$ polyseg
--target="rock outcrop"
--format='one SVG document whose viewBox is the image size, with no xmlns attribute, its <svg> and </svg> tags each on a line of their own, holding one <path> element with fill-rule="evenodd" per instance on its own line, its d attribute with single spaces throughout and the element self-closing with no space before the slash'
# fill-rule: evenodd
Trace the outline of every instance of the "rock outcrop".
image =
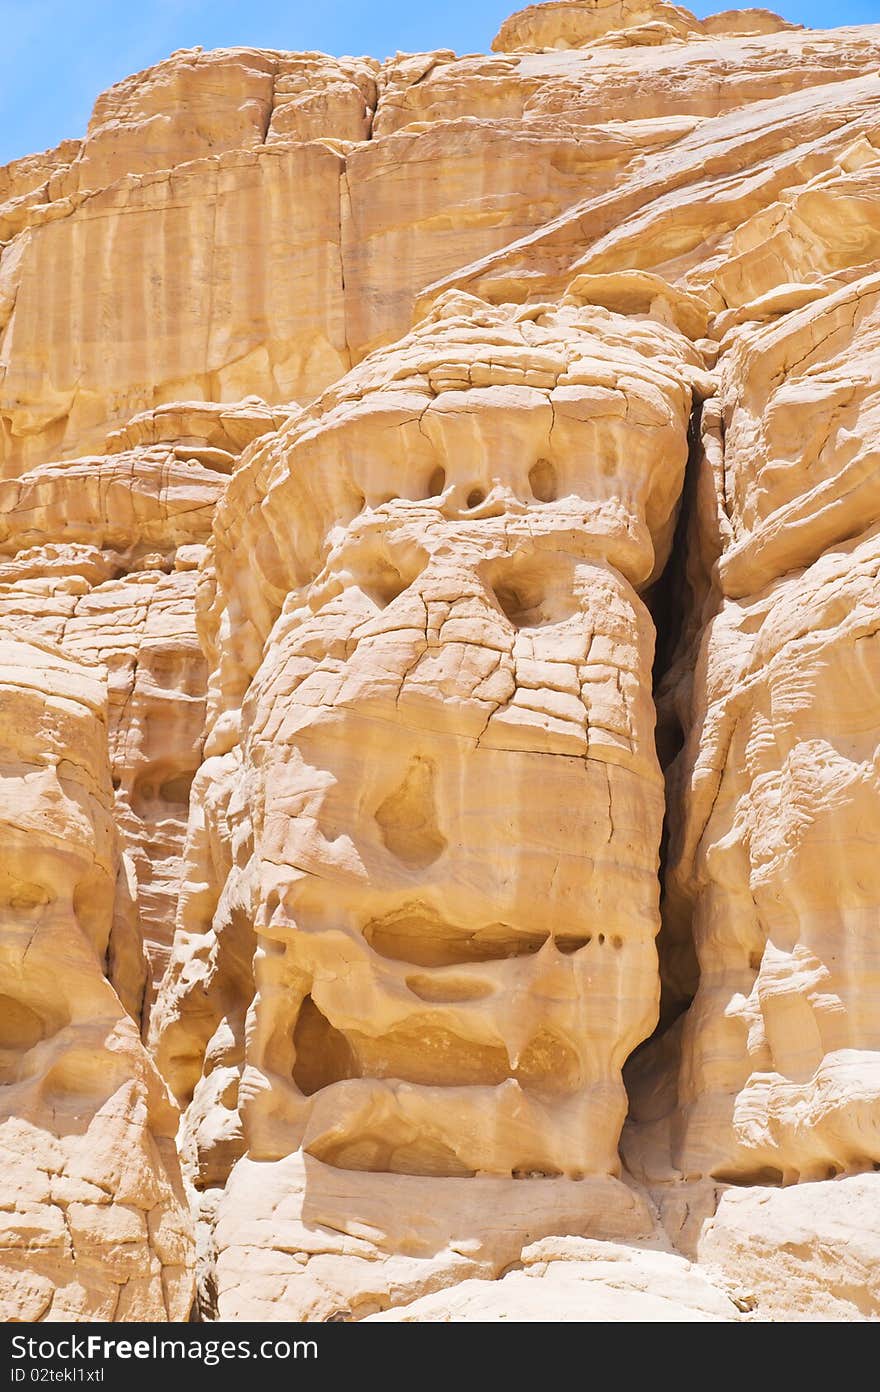
<svg viewBox="0 0 880 1392">
<path fill-rule="evenodd" d="M 0 1309 L 5 1320 L 179 1320 L 187 1317 L 192 1298 L 193 1241 L 175 1147 L 176 1115 L 163 1082 L 140 1040 L 138 1026 L 112 987 L 111 950 L 119 860 L 108 758 L 106 677 L 101 669 L 62 654 L 56 645 L 14 638 L 5 627 L 0 635 L 0 718 L 3 860 L 0 888 L 0 957 L 3 992 L 0 1008 L 0 1151 L 3 1179 Z"/>
<path fill-rule="evenodd" d="M 548 0 L 508 19 L 488 55 L 399 54 L 387 61 L 253 50 L 183 51 L 100 97 L 85 137 L 0 170 L 0 824 L 1 1308 L 8 1319 L 554 1319 L 683 1321 L 879 1318 L 880 960 L 875 942 L 880 575 L 880 26 L 809 32 L 758 9 L 698 18 L 665 0 Z"/>
</svg>

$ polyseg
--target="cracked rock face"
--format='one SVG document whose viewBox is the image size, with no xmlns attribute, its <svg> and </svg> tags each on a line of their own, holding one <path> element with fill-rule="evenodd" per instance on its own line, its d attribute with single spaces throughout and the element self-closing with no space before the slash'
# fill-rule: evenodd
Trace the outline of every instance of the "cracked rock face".
<svg viewBox="0 0 880 1392">
<path fill-rule="evenodd" d="M 3 863 L 0 884 L 0 946 L 3 980 L 0 1120 L 3 1190 L 0 1306 L 5 1320 L 172 1320 L 185 1318 L 192 1298 L 192 1238 L 174 1143 L 176 1117 L 161 1079 L 140 1040 L 137 1027 L 102 970 L 111 928 L 117 855 L 107 750 L 106 686 L 86 665 L 65 657 L 53 646 L 12 638 L 5 629 L 0 644 Z"/>
<path fill-rule="evenodd" d="M 243 1085 L 251 1154 L 276 1159 L 296 1149 L 345 1168 L 445 1175 L 611 1173 L 626 1105 L 619 1064 L 654 1027 L 656 1007 L 657 854 L 663 808 L 648 690 L 654 639 L 650 619 L 634 588 L 658 564 L 685 461 L 689 394 L 660 356 L 693 356 L 674 331 L 646 329 L 642 344 L 608 314 L 573 310 L 522 321 L 467 300 L 454 302 L 360 377 L 342 382 L 276 446 L 260 526 L 276 536 L 287 525 L 293 579 L 242 711 L 240 750 L 254 820 L 256 991 Z"/>
<path fill-rule="evenodd" d="M 549 0 L 510 17 L 487 56 L 441 52 L 379 60 L 239 49 L 181 52 L 100 97 L 85 137 L 0 170 L 0 1307 L 9 1320 L 876 1320 L 880 1144 L 880 971 L 877 959 L 878 578 L 880 27 L 806 32 L 761 9 L 698 18 L 666 0 Z"/>
</svg>

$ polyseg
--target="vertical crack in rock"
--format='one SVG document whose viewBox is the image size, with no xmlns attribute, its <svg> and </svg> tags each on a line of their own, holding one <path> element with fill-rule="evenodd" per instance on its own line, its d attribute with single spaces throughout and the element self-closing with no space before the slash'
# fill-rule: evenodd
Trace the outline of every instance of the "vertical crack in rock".
<svg viewBox="0 0 880 1392">
<path fill-rule="evenodd" d="M 694 634 L 700 620 L 694 612 L 699 598 L 688 574 L 695 562 L 694 551 L 695 514 L 700 463 L 702 405 L 695 404 L 689 431 L 689 454 L 670 558 L 651 596 L 651 609 L 656 631 L 656 646 L 652 682 L 657 722 L 656 736 L 659 762 L 667 780 L 674 776 L 673 765 L 682 751 L 686 734 L 686 716 L 676 699 L 680 683 L 687 680 L 695 659 Z M 699 967 L 690 936 L 679 942 L 669 942 L 662 925 L 671 817 L 676 815 L 676 809 L 667 805 L 660 847 L 661 930 L 658 939 L 661 985 L 661 1007 L 657 1031 L 662 1034 L 691 1003 L 699 978 Z"/>
</svg>

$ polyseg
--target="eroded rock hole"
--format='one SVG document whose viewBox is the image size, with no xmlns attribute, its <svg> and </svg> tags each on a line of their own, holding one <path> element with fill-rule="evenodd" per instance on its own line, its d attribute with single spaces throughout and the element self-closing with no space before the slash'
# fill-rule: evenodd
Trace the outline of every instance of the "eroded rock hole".
<svg viewBox="0 0 880 1392">
<path fill-rule="evenodd" d="M 412 760 L 400 785 L 384 799 L 374 815 L 385 846 L 396 858 L 409 865 L 419 868 L 424 868 L 436 861 L 445 849 L 447 842 L 438 825 L 434 788 L 435 782 L 435 767 L 430 761 L 417 757 Z"/>
<path fill-rule="evenodd" d="M 461 1163 L 453 1150 L 435 1138 L 430 1137 L 407 1141 L 394 1139 L 389 1140 L 385 1135 L 367 1134 L 352 1138 L 312 1143 L 307 1152 L 325 1163 L 341 1169 L 372 1172 L 383 1172 L 457 1178 L 472 1177 L 475 1173 Z"/>
<path fill-rule="evenodd" d="M 550 502 L 556 500 L 558 493 L 557 477 L 555 468 L 549 460 L 541 458 L 533 465 L 529 473 L 529 482 L 534 498 L 541 502 Z"/>
<path fill-rule="evenodd" d="M 340 1080 L 361 1076 L 357 1060 L 345 1036 L 330 1023 L 309 995 L 304 1000 L 300 1009 L 293 1037 L 295 1056 L 292 1079 L 303 1094 L 309 1096 Z"/>
<path fill-rule="evenodd" d="M 385 608 L 409 587 L 411 580 L 389 562 L 378 562 L 369 582 L 365 583 L 361 587 L 380 608 Z"/>
<path fill-rule="evenodd" d="M 542 594 L 538 584 L 498 584 L 495 589 L 496 597 L 501 608 L 512 624 L 517 627 L 525 627 L 538 626 L 543 620 L 541 605 Z"/>
<path fill-rule="evenodd" d="M 475 931 L 456 927 L 427 906 L 415 903 L 368 923 L 363 930 L 363 936 L 374 951 L 391 960 L 405 962 L 422 967 L 463 965 L 467 963 L 507 959 L 537 953 L 548 939 L 548 933 L 519 933 L 504 923 L 492 924 Z"/>
<path fill-rule="evenodd" d="M 446 470 L 442 467 L 438 466 L 432 473 L 429 479 L 427 487 L 427 497 L 436 497 L 442 495 L 446 486 Z"/>
<path fill-rule="evenodd" d="M 185 814 L 189 804 L 191 787 L 195 771 L 191 769 L 182 769 L 152 764 L 140 772 L 134 781 L 131 792 L 131 806 L 136 815 L 147 821 L 159 820 L 168 815 L 180 816 Z"/>
<path fill-rule="evenodd" d="M 781 1186 L 785 1180 L 782 1170 L 772 1166 L 762 1166 L 749 1171 L 726 1171 L 722 1170 L 712 1171 L 712 1178 L 718 1182 L 740 1187 L 763 1186 Z"/>
<path fill-rule="evenodd" d="M 414 549 L 391 556 L 374 546 L 368 546 L 350 558 L 350 574 L 360 589 L 380 608 L 385 608 L 411 586 L 424 568 L 425 556 Z"/>
<path fill-rule="evenodd" d="M 165 802 L 182 806 L 188 806 L 190 798 L 190 791 L 195 771 L 189 770 L 174 775 L 160 784 L 159 796 Z"/>
<path fill-rule="evenodd" d="M 546 552 L 512 557 L 488 564 L 484 571 L 485 579 L 491 587 L 500 607 L 510 622 L 517 628 L 535 628 L 566 621 L 579 606 L 572 558 L 563 554 Z"/>
<path fill-rule="evenodd" d="M 486 494 L 484 490 L 476 488 L 469 492 L 467 496 L 466 505 L 469 510 L 477 507 L 485 501 Z"/>
<path fill-rule="evenodd" d="M 592 935 L 588 934 L 584 935 L 557 934 L 554 940 L 558 951 L 566 955 L 570 955 L 578 951 L 583 947 L 589 945 L 592 941 Z"/>
</svg>

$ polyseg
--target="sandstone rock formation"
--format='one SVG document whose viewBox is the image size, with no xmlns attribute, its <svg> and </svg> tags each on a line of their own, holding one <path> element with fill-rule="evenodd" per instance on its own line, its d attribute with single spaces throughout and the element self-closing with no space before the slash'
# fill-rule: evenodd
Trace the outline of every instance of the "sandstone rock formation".
<svg viewBox="0 0 880 1392">
<path fill-rule="evenodd" d="M 876 947 L 880 498 L 875 477 L 880 426 L 880 26 L 811 32 L 757 9 L 699 19 L 665 0 L 548 0 L 508 19 L 487 56 L 435 53 L 376 59 L 248 50 L 181 52 L 100 97 L 85 137 L 0 170 L 0 731 L 2 735 L 2 1305 L 6 1319 L 187 1319 L 246 1319 L 782 1320 L 879 1318 L 880 966 Z"/>
<path fill-rule="evenodd" d="M 192 1241 L 174 1144 L 176 1117 L 163 1084 L 113 986 L 109 957 L 118 861 L 107 746 L 106 678 L 102 669 L 63 655 L 57 645 L 11 637 L 6 627 L 0 639 L 0 738 L 2 742 L 2 956 L 0 1142 L 3 1171 L 1 1310 L 5 1320 L 186 1319 L 192 1296 Z"/>
</svg>

